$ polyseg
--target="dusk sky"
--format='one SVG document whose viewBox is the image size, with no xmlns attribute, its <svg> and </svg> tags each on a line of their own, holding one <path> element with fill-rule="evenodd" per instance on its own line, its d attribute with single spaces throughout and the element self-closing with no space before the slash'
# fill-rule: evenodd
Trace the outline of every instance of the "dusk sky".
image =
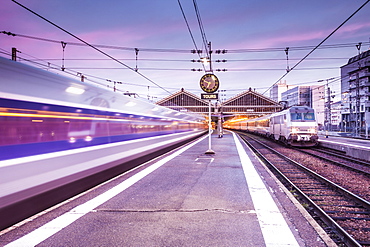
<svg viewBox="0 0 370 247">
<path fill-rule="evenodd" d="M 109 58 L 90 47 L 76 44 L 81 42 L 10 0 L 1 0 L 0 15 L 0 32 L 5 31 L 20 35 L 14 37 L 0 33 L 0 55 L 9 58 L 12 46 L 20 50 L 19 57 L 34 60 L 46 66 L 61 69 L 63 53 L 61 41 L 66 43 L 64 54 L 66 71 L 72 74 L 82 73 L 89 80 L 105 85 L 113 86 L 112 81 L 123 82 L 117 86 L 119 90 L 137 93 L 143 98 L 147 98 L 148 92 L 151 100 L 157 101 L 184 88 L 194 94 L 200 95 L 199 79 L 206 72 L 191 71 L 191 69 L 203 69 L 201 64 L 190 60 L 199 60 L 199 55 L 190 53 L 195 48 L 182 13 L 178 0 L 104 0 L 99 1 L 85 0 L 19 0 L 18 2 L 50 21 L 122 62 L 125 66 Z M 224 98 L 229 98 L 251 87 L 262 94 L 286 73 L 287 63 L 285 50 L 288 46 L 288 66 L 291 68 L 360 7 L 367 0 L 211 0 L 196 0 L 207 41 L 212 43 L 212 50 L 228 50 L 225 54 L 212 54 L 212 67 L 221 84 L 220 89 L 226 90 Z M 317 82 L 329 78 L 336 78 L 330 86 L 335 89 L 337 96 L 334 101 L 339 101 L 340 67 L 346 64 L 349 58 L 358 54 L 356 44 L 362 42 L 361 51 L 369 50 L 370 30 L 370 4 L 367 4 L 319 48 L 281 80 L 290 85 L 322 85 L 326 82 Z M 179 0 L 183 9 L 198 48 L 205 51 L 192 0 Z M 100 47 L 101 45 L 114 46 L 116 49 Z M 139 49 L 136 61 L 135 48 Z M 62 74 L 61 70 L 49 69 Z M 228 60 L 225 62 L 216 62 L 216 60 Z M 132 70 L 137 67 L 139 74 Z M 49 41 L 34 39 L 41 38 Z"/>
</svg>

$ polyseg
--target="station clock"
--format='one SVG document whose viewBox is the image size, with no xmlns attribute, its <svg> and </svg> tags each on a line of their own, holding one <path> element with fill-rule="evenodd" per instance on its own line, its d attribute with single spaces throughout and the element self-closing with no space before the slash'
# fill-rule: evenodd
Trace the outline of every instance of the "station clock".
<svg viewBox="0 0 370 247">
<path fill-rule="evenodd" d="M 202 76 L 200 80 L 200 86 L 203 91 L 207 93 L 213 93 L 217 91 L 219 87 L 219 81 L 217 77 L 213 74 L 206 74 Z"/>
</svg>

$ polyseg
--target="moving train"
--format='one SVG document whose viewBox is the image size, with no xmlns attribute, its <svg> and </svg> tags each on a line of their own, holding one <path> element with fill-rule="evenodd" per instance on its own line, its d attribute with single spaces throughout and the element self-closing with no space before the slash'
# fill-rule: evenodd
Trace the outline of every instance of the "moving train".
<svg viewBox="0 0 370 247">
<path fill-rule="evenodd" d="M 293 146 L 306 147 L 316 146 L 318 143 L 318 125 L 317 123 L 314 109 L 306 106 L 294 106 L 279 112 L 252 119 L 242 119 L 230 120 L 224 123 L 224 127 L 229 129 L 240 130 L 259 134 L 281 142 L 287 145 Z"/>
<path fill-rule="evenodd" d="M 152 104 L 146 101 L 130 97 L 87 82 L 83 82 L 0 57 L 0 216 L 1 220 L 0 229 L 10 225 L 27 216 L 73 195 L 147 160 L 160 150 L 168 149 L 204 134 L 207 128 L 205 119 L 198 115 L 193 115 Z M 27 204 L 28 211 L 21 206 Z M 28 212 L 31 207 L 34 212 Z"/>
</svg>

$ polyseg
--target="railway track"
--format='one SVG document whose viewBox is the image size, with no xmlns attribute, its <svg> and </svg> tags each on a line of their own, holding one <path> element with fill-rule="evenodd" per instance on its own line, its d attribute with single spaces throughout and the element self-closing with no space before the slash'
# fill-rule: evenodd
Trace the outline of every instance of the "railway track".
<svg viewBox="0 0 370 247">
<path fill-rule="evenodd" d="M 369 189 L 362 191 L 361 189 L 355 193 L 341 186 L 335 181 L 336 169 L 333 169 L 325 163 L 327 170 L 333 175 L 321 175 L 316 171 L 309 169 L 303 160 L 311 160 L 307 163 L 320 162 L 319 158 L 310 156 L 312 154 L 298 152 L 293 155 L 293 159 L 279 151 L 284 149 L 287 153 L 286 147 L 272 148 L 264 143 L 248 135 L 239 133 L 242 138 L 257 154 L 296 197 L 311 214 L 317 220 L 322 223 L 323 227 L 339 246 L 370 246 L 370 202 L 365 199 Z M 360 183 L 365 183 L 369 186 L 369 178 L 366 174 L 362 174 Z M 347 169 L 346 171 L 358 173 L 360 171 L 348 170 L 345 166 L 339 169 Z M 288 149 L 288 153 L 292 153 L 292 149 Z"/>
<path fill-rule="evenodd" d="M 306 153 L 323 160 L 331 162 L 339 166 L 345 167 L 354 171 L 356 171 L 359 173 L 364 174 L 370 177 L 370 163 L 366 161 L 364 161 L 350 157 L 328 149 L 322 148 L 316 147 L 318 148 L 306 149 L 305 150 L 299 149 L 294 149 L 297 151 Z"/>
</svg>

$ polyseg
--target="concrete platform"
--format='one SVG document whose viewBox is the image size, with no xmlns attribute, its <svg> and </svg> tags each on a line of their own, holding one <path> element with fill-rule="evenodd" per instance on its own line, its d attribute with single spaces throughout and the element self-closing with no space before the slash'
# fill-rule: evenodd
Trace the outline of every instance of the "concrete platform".
<svg viewBox="0 0 370 247">
<path fill-rule="evenodd" d="M 212 134 L 212 149 L 216 153 L 211 155 L 204 154 L 208 149 L 208 138 L 204 138 L 120 176 L 83 194 L 2 232 L 0 236 L 0 246 L 50 246 L 334 246 L 333 242 L 323 232 L 297 202 L 271 174 L 239 139 L 230 132 L 226 132 L 222 139 Z"/>
<path fill-rule="evenodd" d="M 347 137 L 343 137 L 332 135 L 320 135 L 319 138 L 319 145 L 325 147 L 344 152 L 348 156 L 368 161 L 370 161 L 370 140 L 353 138 Z"/>
</svg>

